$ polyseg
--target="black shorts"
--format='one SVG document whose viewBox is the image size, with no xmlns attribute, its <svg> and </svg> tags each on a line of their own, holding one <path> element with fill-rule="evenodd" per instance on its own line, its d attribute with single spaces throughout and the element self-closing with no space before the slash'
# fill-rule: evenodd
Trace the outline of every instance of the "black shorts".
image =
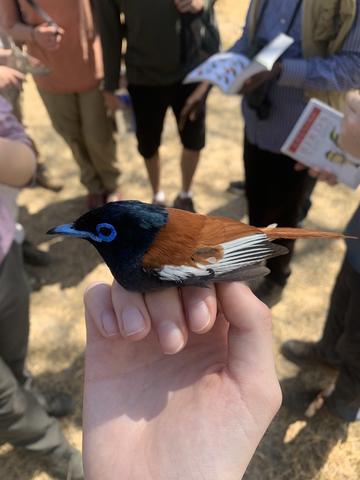
<svg viewBox="0 0 360 480">
<path fill-rule="evenodd" d="M 199 84 L 194 84 L 184 85 L 180 83 L 163 86 L 149 86 L 129 84 L 128 89 L 132 101 L 136 124 L 136 132 L 138 143 L 138 149 L 141 155 L 146 159 L 151 158 L 156 152 L 160 146 L 163 127 L 166 112 L 169 107 L 171 107 L 178 123 L 182 109 L 188 97 Z M 183 145 L 186 149 L 200 151 L 205 145 L 205 115 L 206 107 L 204 101 L 202 105 L 199 109 L 198 115 L 195 121 L 188 120 L 183 129 L 179 133 Z"/>
</svg>

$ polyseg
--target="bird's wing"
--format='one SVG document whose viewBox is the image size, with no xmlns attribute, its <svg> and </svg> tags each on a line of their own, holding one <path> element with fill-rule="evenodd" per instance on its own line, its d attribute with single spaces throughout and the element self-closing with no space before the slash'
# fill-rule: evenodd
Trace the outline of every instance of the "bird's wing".
<svg viewBox="0 0 360 480">
<path fill-rule="evenodd" d="M 232 272 L 247 268 L 251 266 L 259 265 L 262 261 L 266 259 L 282 253 L 286 253 L 286 249 L 270 242 L 265 233 L 256 233 L 251 235 L 238 238 L 211 248 L 198 250 L 194 251 L 194 264 L 174 265 L 168 264 L 156 269 L 157 276 L 162 280 L 179 282 L 180 283 L 193 277 L 210 278 L 214 280 L 219 279 L 226 276 Z"/>
<path fill-rule="evenodd" d="M 285 252 L 268 240 L 267 234 L 258 229 L 234 220 L 224 218 L 190 214 L 186 212 L 170 209 L 168 224 L 161 230 L 152 246 L 144 256 L 143 268 L 152 272 L 162 280 L 181 282 L 196 277 L 204 279 L 209 278 L 216 279 L 226 275 L 236 270 L 259 264 L 262 260 Z"/>
</svg>

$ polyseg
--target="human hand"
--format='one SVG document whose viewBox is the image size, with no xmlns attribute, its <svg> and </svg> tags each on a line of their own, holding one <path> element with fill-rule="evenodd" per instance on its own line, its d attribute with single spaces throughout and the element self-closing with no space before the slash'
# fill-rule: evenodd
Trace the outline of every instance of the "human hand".
<svg viewBox="0 0 360 480">
<path fill-rule="evenodd" d="M 312 177 L 316 179 L 327 183 L 331 186 L 337 185 L 338 181 L 337 177 L 334 173 L 324 169 L 310 168 L 298 162 L 298 163 L 295 164 L 295 170 L 300 172 L 301 171 L 308 170 L 308 174 Z"/>
<path fill-rule="evenodd" d="M 115 478 L 138 480 L 215 479 L 240 480 L 258 444 L 280 405 L 281 395 L 273 361 L 270 311 L 243 284 L 232 283 L 204 289 L 188 287 L 175 289 L 143 295 L 126 291 L 116 284 L 112 288 L 102 283 L 89 288 L 84 296 L 87 325 L 83 422 L 84 432 L 83 455 L 86 478 L 108 480 Z M 170 322 L 177 323 L 188 338 L 187 345 L 179 354 L 168 356 L 163 354 L 155 334 L 157 332 L 163 349 L 165 337 L 174 347 L 176 336 Z M 135 318 L 134 307 L 141 311 L 146 325 L 145 330 L 125 339 L 119 332 L 124 330 L 122 317 Z M 200 335 L 191 332 L 196 327 L 208 332 Z M 220 305 L 216 321 L 212 329 L 216 313 L 216 300 Z M 113 335 L 105 334 L 104 325 Z M 208 311 L 200 306 L 205 301 Z"/>
<path fill-rule="evenodd" d="M 356 157 L 360 158 L 360 93 L 356 92 L 352 92 L 347 95 L 347 105 L 341 131 L 339 142 L 340 147 L 344 150 L 348 152 Z"/>
<path fill-rule="evenodd" d="M 179 12 L 182 13 L 190 13 L 195 14 L 203 10 L 204 6 L 204 0 L 174 0 L 175 5 Z"/>
<path fill-rule="evenodd" d="M 242 95 L 246 95 L 249 94 L 258 88 L 266 82 L 275 79 L 279 77 L 282 71 L 282 66 L 280 62 L 276 62 L 273 67 L 274 68 L 270 71 L 261 72 L 254 75 L 247 80 L 245 82 L 242 88 L 239 93 Z"/>
<path fill-rule="evenodd" d="M 180 130 L 183 130 L 187 121 L 195 121 L 197 117 L 199 109 L 203 102 L 205 102 L 208 94 L 212 86 L 207 82 L 201 82 L 197 87 L 191 94 L 187 99 L 184 105 L 180 114 L 179 127 Z"/>
<path fill-rule="evenodd" d="M 45 23 L 34 27 L 32 35 L 33 40 L 37 44 L 42 48 L 49 51 L 56 51 L 60 46 L 62 38 L 65 33 L 63 29 L 58 26 L 50 25 Z"/>
<path fill-rule="evenodd" d="M 19 89 L 21 88 L 22 82 L 23 82 L 25 78 L 23 74 L 18 71 L 13 69 L 6 66 L 0 66 L 0 90 L 2 90 L 11 86 L 13 86 Z"/>
<path fill-rule="evenodd" d="M 112 92 L 104 91 L 103 93 L 106 107 L 108 111 L 112 114 L 113 114 L 118 110 L 125 110 L 129 108 L 130 107 L 123 102 L 122 102 L 118 95 L 117 95 Z"/>
<path fill-rule="evenodd" d="M 9 58 L 10 57 L 12 53 L 10 49 L 8 49 L 0 48 L 0 65 L 7 65 Z"/>
</svg>

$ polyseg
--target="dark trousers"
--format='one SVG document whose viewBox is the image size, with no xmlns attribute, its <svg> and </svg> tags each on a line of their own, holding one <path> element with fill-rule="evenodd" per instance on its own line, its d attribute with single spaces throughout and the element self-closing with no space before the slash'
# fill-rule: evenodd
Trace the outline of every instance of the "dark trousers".
<svg viewBox="0 0 360 480">
<path fill-rule="evenodd" d="M 248 203 L 249 223 L 254 226 L 263 227 L 276 223 L 280 227 L 297 227 L 300 221 L 304 219 L 304 207 L 309 198 L 314 185 L 314 180 L 308 175 L 307 171 L 296 172 L 294 168 L 295 163 L 292 159 L 284 155 L 263 150 L 250 143 L 245 136 L 244 145 L 244 161 L 246 180 L 246 194 Z M 269 278 L 280 285 L 284 286 L 290 274 L 290 262 L 293 254 L 295 242 L 291 240 L 281 240 L 276 243 L 286 246 L 290 253 L 267 261 L 267 266 L 271 271 Z"/>
<path fill-rule="evenodd" d="M 20 246 L 15 243 L 0 266 L 0 443 L 9 442 L 16 446 L 22 446 L 34 451 L 50 451 L 62 446 L 66 442 L 60 430 L 58 422 L 49 416 L 33 394 L 22 387 L 27 377 L 25 373 L 25 362 L 28 344 L 29 326 L 29 293 L 22 262 L 22 255 Z"/>
<path fill-rule="evenodd" d="M 355 420 L 360 411 L 360 273 L 354 270 L 345 258 L 339 273 L 332 293 L 329 310 L 322 337 L 318 345 L 321 355 L 332 363 L 341 365 L 335 391 L 331 398 L 330 403 L 334 408 L 350 421 Z"/>
</svg>

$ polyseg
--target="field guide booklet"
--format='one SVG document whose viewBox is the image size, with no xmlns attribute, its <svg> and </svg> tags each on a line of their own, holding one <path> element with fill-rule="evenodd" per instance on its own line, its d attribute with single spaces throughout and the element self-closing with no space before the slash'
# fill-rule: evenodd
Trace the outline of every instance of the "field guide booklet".
<svg viewBox="0 0 360 480">
<path fill-rule="evenodd" d="M 354 189 L 360 185 L 360 158 L 356 158 L 351 155 L 340 148 L 338 144 L 343 114 L 324 103 L 315 99 L 311 99 L 281 149 L 282 153 L 308 166 L 327 170 L 335 174 L 339 181 Z"/>
<path fill-rule="evenodd" d="M 206 81 L 218 86 L 225 94 L 237 94 L 247 79 L 258 73 L 265 71 L 271 71 L 275 63 L 294 41 L 294 39 L 283 33 L 277 36 L 267 45 L 251 60 L 243 55 L 230 52 L 219 53 L 210 57 L 187 75 L 184 80 L 184 83 L 190 83 Z"/>
</svg>

